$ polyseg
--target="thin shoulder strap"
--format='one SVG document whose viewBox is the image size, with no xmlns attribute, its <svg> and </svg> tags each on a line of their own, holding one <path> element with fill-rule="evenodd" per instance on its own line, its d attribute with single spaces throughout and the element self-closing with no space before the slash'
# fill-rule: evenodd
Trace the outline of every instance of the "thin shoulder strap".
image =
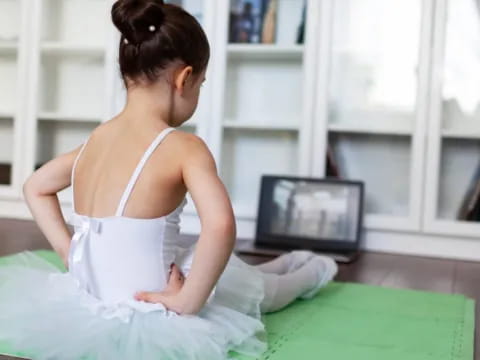
<svg viewBox="0 0 480 360">
<path fill-rule="evenodd" d="M 176 128 L 169 127 L 161 131 L 151 144 L 147 149 L 142 157 L 130 179 L 120 201 L 116 212 L 116 216 L 122 216 L 124 212 L 126 204 L 137 181 L 139 176 L 145 165 L 147 161 L 151 155 L 157 147 L 167 135 Z"/>
<path fill-rule="evenodd" d="M 75 207 L 75 190 L 74 185 L 75 171 L 78 161 L 86 146 L 91 136 L 92 135 L 89 135 L 83 144 L 74 161 L 71 173 L 71 177 L 72 197 L 72 208 L 75 213 Z"/>
</svg>

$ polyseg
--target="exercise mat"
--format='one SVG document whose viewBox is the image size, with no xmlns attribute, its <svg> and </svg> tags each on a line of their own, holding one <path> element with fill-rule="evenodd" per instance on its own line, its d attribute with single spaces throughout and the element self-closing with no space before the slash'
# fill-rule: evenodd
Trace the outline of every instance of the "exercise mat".
<svg viewBox="0 0 480 360">
<path fill-rule="evenodd" d="M 419 291 L 392 289 L 366 285 L 346 283 L 331 283 L 313 299 L 297 301 L 283 310 L 264 316 L 268 333 L 269 350 L 260 358 L 267 360 L 305 360 L 309 359 L 350 360 L 472 360 L 474 349 L 474 301 L 461 295 L 443 294 Z M 63 268 L 62 263 L 52 251 L 37 251 L 36 253 L 58 267 Z M 22 356 L 5 344 L 0 344 L 0 354 Z M 0 266 L 12 262 L 13 257 L 2 257 L 0 261 Z M 253 358 L 232 354 L 233 359 L 248 360 Z"/>
</svg>

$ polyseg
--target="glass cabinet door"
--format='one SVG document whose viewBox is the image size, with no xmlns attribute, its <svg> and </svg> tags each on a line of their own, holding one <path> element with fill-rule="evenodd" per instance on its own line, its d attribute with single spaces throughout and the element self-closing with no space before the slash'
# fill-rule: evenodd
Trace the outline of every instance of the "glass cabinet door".
<svg viewBox="0 0 480 360">
<path fill-rule="evenodd" d="M 374 227 L 391 226 L 395 222 L 404 227 L 415 227 L 413 216 L 414 210 L 419 211 L 420 205 L 414 208 L 412 203 L 421 187 L 421 174 L 412 171 L 419 166 L 423 144 L 418 142 L 417 121 L 426 121 L 419 118 L 419 74 L 422 27 L 423 2 L 418 0 L 344 0 L 332 1 L 331 50 L 329 62 L 328 97 L 328 138 L 333 162 L 340 178 L 365 181 L 365 211 L 367 215 L 367 225 Z"/>
<path fill-rule="evenodd" d="M 294 175 L 298 173 L 299 153 L 299 142 L 303 113 L 304 55 L 305 51 L 304 40 L 306 2 L 302 0 L 249 1 L 245 0 L 230 0 L 228 11 L 226 59 L 223 93 L 221 133 L 220 173 L 231 197 L 237 217 L 254 218 L 256 214 L 261 176 L 265 174 Z"/>
<path fill-rule="evenodd" d="M 460 233 L 464 231 L 478 235 L 479 227 L 470 228 L 480 221 L 480 3 L 475 0 L 445 0 L 439 1 L 437 14 L 440 24 L 437 30 L 438 38 L 434 63 L 444 65 L 434 70 L 440 74 L 438 81 L 434 83 L 434 110 L 433 115 L 438 124 L 438 138 L 434 139 L 430 154 L 432 163 L 438 164 L 430 179 L 437 190 L 430 202 L 433 206 L 433 218 L 453 231 Z"/>
<path fill-rule="evenodd" d="M 15 161 L 17 148 L 15 142 L 19 118 L 17 102 L 19 101 L 19 55 L 21 43 L 21 22 L 22 1 L 16 0 L 0 0 L 0 191 L 8 189 L 12 185 L 14 169 L 18 165 Z"/>
</svg>

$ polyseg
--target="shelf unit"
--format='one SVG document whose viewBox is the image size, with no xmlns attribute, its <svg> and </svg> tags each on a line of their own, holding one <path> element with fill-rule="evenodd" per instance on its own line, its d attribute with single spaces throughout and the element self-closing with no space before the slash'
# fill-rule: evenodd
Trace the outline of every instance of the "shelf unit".
<svg viewBox="0 0 480 360">
<path fill-rule="evenodd" d="M 364 181 L 366 185 L 365 247 L 374 250 L 480 259 L 480 224 L 456 220 L 457 210 L 480 162 L 480 98 L 480 82 L 478 48 L 480 23 L 472 0 L 340 1 L 330 0 L 278 0 L 278 32 L 274 44 L 229 44 L 229 20 L 234 0 L 170 0 L 182 5 L 200 20 L 211 42 L 211 58 L 197 113 L 181 129 L 198 135 L 204 139 L 215 157 L 220 175 L 231 195 L 240 237 L 254 237 L 260 175 L 277 174 L 325 177 L 326 149 L 331 148 L 343 178 Z M 21 185 L 35 167 L 64 152 L 79 146 L 97 125 L 115 115 L 123 107 L 125 95 L 117 64 L 118 34 L 110 22 L 109 10 L 114 0 L 0 0 L 0 75 L 3 80 L 0 87 L 0 161 L 13 163 L 11 185 L 0 185 L 0 216 L 30 217 L 21 197 Z M 191 198 L 182 219 L 184 232 L 199 233 L 199 222 Z M 307 7 L 304 44 L 296 44 L 295 37 L 305 3 Z M 60 195 L 64 211 L 69 212 L 70 195 L 68 191 Z M 470 62 L 459 67 L 458 52 Z M 468 76 L 454 69 L 469 69 Z"/>
<path fill-rule="evenodd" d="M 23 105 L 20 101 L 25 86 L 28 50 L 26 43 L 28 32 L 28 21 L 26 13 L 27 5 L 26 1 L 14 0 L 3 0 L 0 4 L 0 76 L 1 80 L 0 85 L 0 197 L 4 199 L 14 199 L 18 198 L 22 168 L 22 160 L 21 137 L 23 129 L 24 111 Z"/>
<path fill-rule="evenodd" d="M 278 27 L 286 27 L 285 11 L 292 8 L 289 29 L 291 38 L 287 39 L 277 34 L 277 41 L 272 44 L 248 44 L 230 43 L 228 38 L 230 13 L 235 2 L 226 1 L 216 5 L 216 30 L 211 39 L 214 46 L 212 59 L 215 70 L 215 78 L 210 95 L 216 100 L 217 105 L 212 109 L 210 122 L 212 129 L 209 134 L 208 142 L 217 161 L 219 172 L 231 197 L 236 217 L 240 224 L 245 221 L 251 228 L 256 216 L 260 179 L 261 175 L 279 173 L 287 175 L 309 173 L 305 154 L 310 146 L 304 123 L 309 123 L 312 113 L 306 108 L 303 94 L 313 90 L 311 85 L 304 80 L 315 71 L 313 64 L 316 56 L 314 32 L 319 13 L 317 1 L 309 1 L 308 5 L 312 10 L 307 21 L 307 41 L 303 44 L 296 44 L 293 38 L 301 21 L 301 11 L 304 4 L 303 0 L 279 0 Z"/>
<path fill-rule="evenodd" d="M 425 193 L 425 209 L 424 228 L 431 233 L 476 238 L 480 232 L 480 223 L 458 220 L 458 213 L 469 186 L 475 179 L 475 173 L 480 163 L 480 96 L 478 90 L 480 60 L 478 43 L 479 37 L 480 21 L 478 17 L 479 9 L 474 2 L 438 0 L 436 5 L 433 50 L 433 64 L 432 73 L 440 76 L 432 77 L 430 85 L 432 90 L 430 106 L 431 120 L 431 141 L 429 141 L 426 180 L 431 190 Z M 475 28 L 476 33 L 468 37 L 468 32 Z"/>
<path fill-rule="evenodd" d="M 114 27 L 104 20 L 109 17 L 110 2 L 95 0 L 81 1 L 44 0 L 39 3 L 38 23 L 38 71 L 37 76 L 38 82 L 37 111 L 36 115 L 37 133 L 36 146 L 34 154 L 34 169 L 57 156 L 69 151 L 83 143 L 90 133 L 105 119 L 109 106 L 107 102 L 109 89 L 106 84 L 107 70 L 111 65 L 107 63 L 106 44 Z M 71 189 L 66 189 L 59 194 L 60 201 L 68 206 L 71 202 Z M 90 14 L 84 17 L 77 14 Z"/>
</svg>

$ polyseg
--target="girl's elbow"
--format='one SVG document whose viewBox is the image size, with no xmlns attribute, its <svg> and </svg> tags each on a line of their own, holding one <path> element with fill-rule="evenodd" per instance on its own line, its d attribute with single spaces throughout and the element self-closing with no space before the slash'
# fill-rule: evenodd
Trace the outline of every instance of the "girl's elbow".
<svg viewBox="0 0 480 360">
<path fill-rule="evenodd" d="M 25 198 L 27 198 L 33 195 L 37 191 L 34 189 L 36 189 L 35 185 L 34 180 L 31 175 L 26 179 L 26 180 L 24 183 L 22 188 Z"/>
<path fill-rule="evenodd" d="M 202 231 L 211 235 L 208 237 L 219 238 L 223 239 L 229 242 L 234 243 L 236 236 L 236 225 L 234 220 L 227 218 L 216 218 L 218 219 L 213 219 L 208 222 L 202 224 Z"/>
<path fill-rule="evenodd" d="M 233 218 L 227 217 L 229 218 L 221 219 L 219 220 L 216 226 L 217 227 L 217 231 L 223 235 L 226 238 L 230 239 L 235 240 L 236 236 L 236 224 L 234 218 Z"/>
<path fill-rule="evenodd" d="M 44 195 L 41 190 L 38 182 L 35 176 L 34 175 L 36 174 L 31 174 L 24 183 L 22 188 L 24 197 L 27 201 L 30 199 L 41 197 L 43 195 Z"/>
</svg>

